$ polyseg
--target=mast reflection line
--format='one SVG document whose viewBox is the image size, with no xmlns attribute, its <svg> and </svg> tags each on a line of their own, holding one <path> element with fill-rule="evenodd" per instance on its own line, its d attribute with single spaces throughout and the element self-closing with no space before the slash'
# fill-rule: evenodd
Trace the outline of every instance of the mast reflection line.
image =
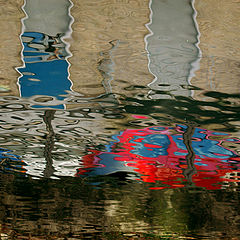
<svg viewBox="0 0 240 240">
<path fill-rule="evenodd" d="M 195 129 L 194 123 L 189 123 L 185 125 L 187 126 L 187 128 L 185 132 L 183 134 L 183 142 L 185 145 L 187 149 L 188 153 L 186 156 L 187 168 L 183 170 L 183 173 L 187 180 L 189 184 L 193 185 L 192 176 L 197 173 L 196 167 L 194 165 L 195 154 L 192 145 L 192 137 L 194 133 Z"/>
<path fill-rule="evenodd" d="M 54 142 L 55 134 L 51 123 L 54 118 L 54 113 L 55 115 L 56 110 L 46 110 L 43 117 L 43 121 L 44 121 L 46 125 L 46 129 L 48 133 L 46 135 L 46 140 L 44 150 L 44 155 L 46 162 L 46 166 L 43 172 L 44 176 L 44 177 L 48 178 L 52 176 L 54 172 L 53 162 L 52 157 L 52 151 L 54 147 Z"/>
</svg>

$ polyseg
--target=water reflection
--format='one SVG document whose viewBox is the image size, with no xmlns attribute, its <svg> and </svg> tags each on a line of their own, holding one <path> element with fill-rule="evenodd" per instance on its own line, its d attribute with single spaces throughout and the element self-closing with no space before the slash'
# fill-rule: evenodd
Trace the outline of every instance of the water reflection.
<svg viewBox="0 0 240 240">
<path fill-rule="evenodd" d="M 140 180 L 148 183 L 152 183 L 159 181 L 162 187 L 153 187 L 152 189 L 174 188 L 188 186 L 193 186 L 204 187 L 208 189 L 217 189 L 221 188 L 221 182 L 239 182 L 238 177 L 240 155 L 222 146 L 223 142 L 231 142 L 240 143 L 240 140 L 235 138 L 227 138 L 226 134 L 209 131 L 189 125 L 189 126 L 180 125 L 174 128 L 172 127 L 152 127 L 136 130 L 132 129 L 128 129 L 116 136 L 111 137 L 116 141 L 106 146 L 106 151 L 93 151 L 92 154 L 84 156 L 82 160 L 83 164 L 82 168 L 78 170 L 78 176 L 84 175 L 86 176 L 109 175 L 121 175 L 131 179 Z M 229 179 L 230 174 L 237 177 Z M 222 137 L 220 141 L 218 137 Z"/>
<path fill-rule="evenodd" d="M 87 238 L 104 239 L 153 239 L 206 238 L 232 239 L 239 236 L 239 171 L 240 167 L 239 136 L 239 96 L 233 88 L 230 93 L 199 88 L 205 79 L 195 79 L 196 86 L 190 84 L 200 56 L 198 41 L 199 34 L 195 16 L 194 1 L 181 0 L 177 1 L 137 1 L 120 0 L 82 1 L 54 0 L 48 1 L 26 0 L 23 9 L 26 14 L 21 40 L 23 45 L 22 57 L 25 65 L 17 69 L 21 74 L 18 81 L 22 96 L 0 96 L 0 103 L 0 187 L 0 209 L 1 237 L 8 239 L 38 238 L 47 239 L 83 239 Z M 71 9 L 75 19 L 71 43 L 72 57 L 66 39 L 71 33 Z M 70 81 L 69 70 L 74 81 Z M 68 59 L 72 64 L 70 70 Z"/>
<path fill-rule="evenodd" d="M 179 0 L 161 0 L 159 1 L 152 1 L 151 6 L 151 20 L 148 27 L 151 32 L 146 38 L 147 45 L 147 49 L 149 53 L 149 68 L 151 72 L 155 77 L 154 81 L 149 85 L 151 89 L 156 90 L 163 91 L 162 93 L 151 95 L 152 98 L 169 98 L 169 94 L 165 95 L 170 91 L 174 95 L 187 96 L 191 96 L 191 90 L 184 87 L 190 85 L 190 80 L 193 75 L 200 57 L 199 50 L 197 46 L 198 38 L 197 24 L 195 18 L 196 13 L 191 0 L 177 1 Z"/>
<path fill-rule="evenodd" d="M 28 98 L 37 95 L 40 102 L 47 102 L 45 105 L 60 109 L 65 107 L 59 100 L 63 100 L 67 92 L 71 90 L 71 83 L 68 71 L 69 65 L 67 58 L 69 55 L 68 48 L 63 38 L 71 32 L 70 25 L 72 20 L 69 14 L 69 9 L 71 5 L 70 1 L 66 0 L 56 1 L 26 1 L 22 9 L 25 11 L 26 16 L 23 22 L 23 33 L 21 36 L 23 47 L 23 55 L 24 67 L 17 69 L 23 75 L 19 78 L 19 82 L 21 97 Z M 32 107 L 40 107 L 38 104 Z"/>
<path fill-rule="evenodd" d="M 21 174 L 26 172 L 26 169 L 24 168 L 26 165 L 26 164 L 22 159 L 21 161 L 21 157 L 14 154 L 9 150 L 1 148 L 0 151 L 0 171 L 4 173 L 12 173 L 16 172 L 17 173 L 21 173 Z"/>
<path fill-rule="evenodd" d="M 84 106 L 75 110 L 65 111 L 46 110 L 45 112 L 17 108 L 13 110 L 13 105 L 9 105 L 9 98 L 5 99 L 6 103 L 1 106 L 2 137 L 0 140 L 1 146 L 7 145 L 16 155 L 20 155 L 23 160 L 27 164 L 26 168 L 29 175 L 44 177 L 74 176 L 78 170 L 80 175 L 80 169 L 87 170 L 97 176 L 99 171 L 107 175 L 116 172 L 124 172 L 137 173 L 135 164 L 144 163 L 146 167 L 150 169 L 165 155 L 165 164 L 174 167 L 179 174 L 176 178 L 186 179 L 191 186 L 192 177 L 200 175 L 202 171 L 206 171 L 206 175 L 211 174 L 210 178 L 217 183 L 223 181 L 219 176 L 233 170 L 239 171 L 239 152 L 237 148 L 239 141 L 237 137 L 239 129 L 236 123 L 239 118 L 239 109 L 237 105 L 229 104 L 228 99 L 240 99 L 235 95 L 208 92 L 205 94 L 213 98 L 213 102 L 198 101 L 183 97 L 175 99 L 143 100 L 127 98 L 122 100 L 122 105 L 110 107 L 104 104 L 104 100 L 109 100 L 108 96 L 104 99 L 95 99 L 100 105 L 94 105 L 94 101 L 88 101 L 88 107 Z M 126 159 L 132 159 L 133 150 L 136 146 L 139 151 L 133 159 L 134 164 L 132 166 L 123 161 L 115 161 L 119 151 L 126 155 Z M 142 132 L 142 139 L 137 145 L 128 138 L 137 137 Z M 155 137 L 159 140 L 156 148 L 146 148 L 144 144 L 153 144 Z M 199 186 L 213 189 L 212 182 L 209 180 Z M 140 173 L 147 176 L 156 175 L 153 171 L 148 173 L 144 170 Z M 108 168 L 98 168 L 99 160 Z M 213 107 L 217 110 L 209 110 L 204 108 L 204 104 L 208 107 Z M 171 165 L 171 156 L 174 160 L 176 165 Z M 175 128 L 173 122 L 182 124 Z M 199 160 L 203 165 L 196 165 Z M 219 173 L 219 165 L 223 171 Z M 140 157 L 147 157 L 147 161 L 143 159 Z M 165 177 L 170 178 L 170 172 Z M 206 169 L 201 168 L 206 164 Z M 158 177 L 152 178 L 158 181 Z M 95 157 L 100 154 L 101 158 Z M 200 180 L 205 177 L 199 176 Z M 226 159 L 226 163 L 221 161 Z M 207 129 L 216 129 L 212 131 Z M 134 159 L 138 159 L 137 163 Z"/>
<path fill-rule="evenodd" d="M 146 86 L 154 78 L 148 71 L 148 63 L 147 54 L 145 48 L 144 36 L 149 33 L 145 25 L 149 20 L 149 0 L 137 0 L 133 1 L 125 0 L 103 0 L 91 2 L 84 0 L 82 1 L 74 1 L 74 6 L 71 11 L 74 18 L 71 48 L 73 55 L 69 60 L 71 63 L 71 79 L 73 82 L 73 90 L 78 93 L 84 98 L 91 98 L 100 96 L 110 92 L 133 96 L 139 94 L 141 90 L 131 91 L 127 91 L 132 85 L 139 84 Z"/>
</svg>

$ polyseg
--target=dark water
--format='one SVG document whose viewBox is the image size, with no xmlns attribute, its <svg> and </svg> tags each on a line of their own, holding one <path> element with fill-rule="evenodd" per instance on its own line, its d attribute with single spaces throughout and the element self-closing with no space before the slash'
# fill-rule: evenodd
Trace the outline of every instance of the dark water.
<svg viewBox="0 0 240 240">
<path fill-rule="evenodd" d="M 238 239 L 240 222 L 239 213 L 240 149 L 239 126 L 240 109 L 239 82 L 235 77 L 239 72 L 239 61 L 236 53 L 221 57 L 221 41 L 217 42 L 214 49 L 220 49 L 212 55 L 206 50 L 208 39 L 204 38 L 205 24 L 208 20 L 199 1 L 182 0 L 139 2 L 124 1 L 83 3 L 68 0 L 50 1 L 25 0 L 21 9 L 14 2 L 11 6 L 26 16 L 18 18 L 22 20 L 22 31 L 18 40 L 22 47 L 20 57 L 22 64 L 15 67 L 19 77 L 11 80 L 19 90 L 13 90 L 3 82 L 0 99 L 0 188 L 0 209 L 1 239 Z M 225 6 L 230 8 L 235 1 Z M 98 9 L 104 6 L 103 11 Z"/>
</svg>

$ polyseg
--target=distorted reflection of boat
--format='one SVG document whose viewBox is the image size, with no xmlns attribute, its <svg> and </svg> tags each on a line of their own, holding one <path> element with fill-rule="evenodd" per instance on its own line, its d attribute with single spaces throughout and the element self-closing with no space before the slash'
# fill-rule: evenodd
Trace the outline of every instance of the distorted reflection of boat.
<svg viewBox="0 0 240 240">
<path fill-rule="evenodd" d="M 210 131 L 194 125 L 178 125 L 174 127 L 165 127 L 155 126 L 141 129 L 136 123 L 137 129 L 126 129 L 118 134 L 111 137 L 116 141 L 106 145 L 104 150 L 90 149 L 92 153 L 82 157 L 82 167 L 78 169 L 76 176 L 82 177 L 113 176 L 123 179 L 130 179 L 153 184 L 150 189 L 175 188 L 189 186 L 202 187 L 208 189 L 221 189 L 225 183 L 239 183 L 238 176 L 240 168 L 240 156 L 235 152 L 223 146 L 225 142 L 231 142 L 239 143 L 238 138 L 232 138 L 219 132 Z M 170 117 L 180 119 L 185 122 L 192 121 L 196 124 L 218 123 L 221 118 L 225 123 L 229 118 L 237 120 L 235 105 L 224 106 L 230 110 L 227 115 L 222 109 L 221 93 L 209 92 L 205 95 L 217 99 L 212 101 L 196 100 L 192 97 L 199 88 L 192 86 L 190 82 L 199 66 L 201 52 L 198 46 L 199 40 L 199 34 L 195 17 L 196 13 L 192 1 L 166 0 L 168 1 L 151 1 L 150 23 L 146 25 L 150 32 L 145 38 L 149 61 L 149 72 L 154 76 L 154 80 L 148 84 L 148 96 L 122 98 L 123 106 L 123 111 L 132 114 L 139 114 L 137 118 L 144 118 L 143 115 L 150 116 L 160 121 Z M 143 89 L 143 87 L 135 85 L 135 88 Z M 220 109 L 215 112 L 210 108 Z M 225 95 L 225 99 L 231 96 Z"/>
<path fill-rule="evenodd" d="M 239 190 L 240 160 L 239 141 L 240 97 L 237 91 L 239 81 L 238 30 L 237 1 L 222 0 L 220 5 L 216 0 L 80 0 L 19 0 L 4 2 L 0 18 L 1 35 L 0 98 L 0 187 L 0 216 L 1 238 L 8 239 L 158 239 L 216 239 L 236 239 L 239 235 Z"/>
<path fill-rule="evenodd" d="M 228 138 L 227 134 L 210 131 L 196 127 L 192 129 L 192 134 L 186 135 L 190 126 L 178 125 L 175 127 L 162 127 L 158 126 L 141 129 L 129 129 L 125 130 L 118 135 L 112 137 L 115 141 L 105 147 L 105 151 L 92 150 L 92 154 L 89 154 L 83 157 L 83 167 L 79 168 L 76 176 L 89 176 L 122 174 L 135 174 L 134 179 L 149 183 L 153 183 L 158 181 L 162 183 L 162 187 L 155 187 L 154 189 L 172 188 L 183 187 L 188 185 L 207 188 L 208 189 L 220 189 L 223 182 L 239 182 L 239 179 L 229 179 L 231 173 L 236 174 L 240 172 L 240 155 L 231 150 L 221 145 L 225 142 L 240 142 L 237 138 Z M 222 140 L 218 140 L 220 136 Z"/>
</svg>

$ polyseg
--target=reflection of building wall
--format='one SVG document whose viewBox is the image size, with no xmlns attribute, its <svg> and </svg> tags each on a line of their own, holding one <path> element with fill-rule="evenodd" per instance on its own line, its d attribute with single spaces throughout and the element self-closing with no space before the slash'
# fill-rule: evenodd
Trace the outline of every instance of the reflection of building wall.
<svg viewBox="0 0 240 240">
<path fill-rule="evenodd" d="M 22 64 L 20 56 L 20 52 L 22 47 L 19 38 L 21 31 L 21 18 L 25 16 L 21 10 L 21 6 L 23 5 L 23 0 L 9 0 L 3 2 L 0 11 L 0 33 L 1 31 L 0 38 L 1 45 L 0 52 L 0 95 L 18 95 L 17 78 L 20 75 L 16 72 L 15 67 L 19 66 Z"/>
<path fill-rule="evenodd" d="M 58 34 L 65 34 L 69 31 L 69 27 L 71 20 L 70 16 L 68 14 L 68 10 L 71 4 L 68 0 L 36 0 L 32 1 L 26 0 L 25 1 L 24 9 L 28 17 L 24 20 L 24 24 L 25 32 L 30 32 L 32 31 L 46 34 L 51 36 L 55 36 Z"/>
<path fill-rule="evenodd" d="M 111 84 L 113 93 L 118 91 L 129 84 L 138 84 L 145 85 L 152 80 L 152 76 L 148 74 L 147 61 L 147 56 L 145 52 L 144 36 L 149 33 L 145 25 L 149 20 L 149 13 L 148 0 L 137 0 L 133 1 L 123 0 L 103 0 L 92 3 L 89 1 L 81 1 L 73 0 L 74 5 L 71 12 L 75 20 L 72 27 L 73 31 L 72 37 L 74 41 L 70 43 L 73 56 L 69 59 L 72 65 L 70 70 L 73 83 L 73 90 L 89 96 L 96 96 L 112 89 L 104 89 L 101 82 L 105 80 L 105 87 L 108 88 L 108 82 L 112 80 Z M 112 44 L 108 43 L 113 40 Z"/>
<path fill-rule="evenodd" d="M 152 13 L 152 21 L 148 28 L 151 29 L 152 33 L 147 39 L 147 48 L 149 52 L 149 56 L 150 62 L 149 67 L 151 71 L 155 76 L 155 80 L 149 86 L 154 90 L 170 91 L 173 95 L 190 96 L 191 91 L 187 89 L 188 81 L 190 77 L 193 66 L 192 63 L 198 59 L 199 52 L 196 46 L 198 34 L 193 17 L 194 10 L 191 4 L 192 0 L 154 0 L 151 5 Z M 154 94 L 152 98 L 164 98 L 167 96 L 162 94 Z"/>
<path fill-rule="evenodd" d="M 200 87 L 207 90 L 211 90 L 229 93 L 239 93 L 240 87 L 239 75 L 240 73 L 239 62 L 240 64 L 239 43 L 239 1 L 217 0 L 208 1 L 206 0 L 195 0 L 195 7 L 198 13 L 197 20 L 201 34 L 199 46 L 202 52 L 202 58 L 200 64 L 200 69 L 196 73 L 196 77 L 191 81 L 193 85 Z"/>
</svg>

